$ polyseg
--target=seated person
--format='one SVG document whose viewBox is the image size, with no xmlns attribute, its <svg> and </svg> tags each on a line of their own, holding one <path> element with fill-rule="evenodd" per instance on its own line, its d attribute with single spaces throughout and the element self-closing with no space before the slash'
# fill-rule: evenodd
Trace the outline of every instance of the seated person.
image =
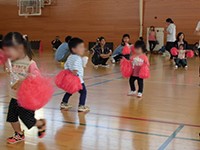
<svg viewBox="0 0 200 150">
<path fill-rule="evenodd" d="M 124 34 L 122 38 L 122 42 L 121 43 L 114 51 L 111 57 L 112 57 L 111 60 L 112 63 L 119 62 L 120 61 L 122 57 L 124 57 L 128 59 L 129 59 L 129 56 L 131 55 L 124 56 L 122 53 L 122 51 L 125 45 L 130 45 L 129 40 L 130 42 L 130 35 L 128 34 Z"/>
<path fill-rule="evenodd" d="M 187 50 L 184 49 L 184 44 L 180 44 L 179 47 L 178 52 L 178 56 L 175 60 L 176 65 L 175 68 L 176 69 L 180 67 L 187 68 L 188 67 L 187 64 L 186 54 Z"/>
<path fill-rule="evenodd" d="M 66 61 L 68 56 L 69 56 L 70 52 L 69 48 L 68 43 L 72 38 L 72 36 L 68 36 L 65 38 L 65 42 L 62 43 L 57 49 L 57 50 L 55 54 L 55 60 L 57 60 L 59 62 L 65 62 Z"/>
<path fill-rule="evenodd" d="M 107 65 L 107 62 L 112 53 L 112 50 L 106 46 L 106 42 L 104 37 L 100 37 L 99 40 L 99 44 L 95 47 L 93 49 L 92 63 L 93 63 L 95 67 L 101 66 L 103 67 L 107 67 L 110 65 Z"/>
<path fill-rule="evenodd" d="M 2 44 L 3 36 L 4 35 L 0 34 L 0 49 L 2 49 Z"/>
<path fill-rule="evenodd" d="M 200 49 L 197 47 L 199 47 L 199 43 L 197 41 L 193 46 L 192 50 L 194 51 L 195 56 L 200 56 L 199 53 Z"/>
<path fill-rule="evenodd" d="M 175 43 L 175 47 L 178 48 L 179 48 L 179 47 L 182 43 L 184 45 L 184 49 L 188 49 L 188 43 L 185 39 L 185 36 L 183 32 L 179 32 L 176 39 Z"/>
<path fill-rule="evenodd" d="M 55 38 L 51 43 L 54 51 L 58 50 L 57 49 L 62 43 L 60 40 L 59 36 L 56 36 Z"/>
</svg>

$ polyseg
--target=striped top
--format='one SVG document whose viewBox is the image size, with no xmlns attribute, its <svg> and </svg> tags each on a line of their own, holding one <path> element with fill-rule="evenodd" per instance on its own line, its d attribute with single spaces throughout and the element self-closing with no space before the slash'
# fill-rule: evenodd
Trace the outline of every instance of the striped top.
<svg viewBox="0 0 200 150">
<path fill-rule="evenodd" d="M 71 54 L 68 58 L 66 62 L 65 63 L 64 68 L 69 70 L 72 71 L 76 70 L 79 77 L 81 81 L 81 83 L 84 83 L 83 77 L 84 75 L 84 71 L 82 57 L 78 55 L 74 54 Z"/>
</svg>

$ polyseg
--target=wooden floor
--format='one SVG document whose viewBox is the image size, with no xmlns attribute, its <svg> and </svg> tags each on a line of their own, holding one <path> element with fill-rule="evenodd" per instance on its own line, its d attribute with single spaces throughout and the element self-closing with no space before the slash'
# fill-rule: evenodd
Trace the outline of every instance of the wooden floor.
<svg viewBox="0 0 200 150">
<path fill-rule="evenodd" d="M 12 129 L 6 121 L 7 112 L 9 100 L 7 89 L 7 79 L 6 74 L 0 71 L 0 146 L 0 150 L 91 150 L 161 150 L 165 149 L 170 150 L 200 150 L 200 140 L 198 134 L 200 131 L 200 92 L 198 72 L 199 62 L 199 58 L 194 58 L 189 60 L 189 67 L 187 71 L 183 69 L 177 70 L 173 70 L 172 66 L 168 59 L 158 55 L 150 56 L 151 68 L 151 78 L 145 81 L 145 88 L 143 100 L 126 96 L 129 88 L 127 79 L 122 79 L 119 70 L 119 65 L 113 65 L 108 69 L 102 68 L 95 70 L 90 63 L 85 71 L 85 80 L 88 90 L 87 104 L 91 107 L 91 112 L 86 114 L 77 112 L 78 94 L 74 95 L 70 101 L 74 107 L 68 112 L 59 110 L 59 105 L 64 93 L 62 90 L 55 88 L 55 93 L 51 101 L 42 109 L 36 112 L 37 118 L 44 117 L 48 120 L 47 134 L 44 139 L 38 139 L 36 135 L 37 133 L 36 127 L 28 131 L 23 124 L 23 127 L 26 131 L 26 141 L 15 145 L 6 145 L 6 138 L 13 133 Z M 61 66 L 54 61 L 52 55 L 45 55 L 36 59 L 41 69 L 46 75 L 53 76 L 61 70 Z"/>
</svg>

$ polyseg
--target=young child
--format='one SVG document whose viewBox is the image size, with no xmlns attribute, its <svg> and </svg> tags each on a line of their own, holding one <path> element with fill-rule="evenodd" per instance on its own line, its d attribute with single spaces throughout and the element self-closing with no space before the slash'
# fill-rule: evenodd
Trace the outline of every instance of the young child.
<svg viewBox="0 0 200 150">
<path fill-rule="evenodd" d="M 144 79 L 139 76 L 141 68 L 143 67 L 141 66 L 147 65 L 145 66 L 149 67 L 149 62 L 147 56 L 145 54 L 146 50 L 146 46 L 144 42 L 145 41 L 141 41 L 139 40 L 135 43 L 134 48 L 135 46 L 135 51 L 132 57 L 131 58 L 131 59 L 133 70 L 132 76 L 130 77 L 129 82 L 131 91 L 128 94 L 128 96 L 132 96 L 137 95 L 138 98 L 141 98 L 143 93 L 144 82 L 143 81 Z M 135 82 L 137 80 L 138 86 L 139 88 L 137 93 L 135 86 Z"/>
<path fill-rule="evenodd" d="M 8 143 L 12 144 L 23 141 L 25 138 L 24 131 L 21 129 L 19 120 L 18 119 L 20 118 L 27 128 L 30 129 L 35 126 L 38 128 L 38 137 L 41 138 L 45 135 L 46 125 L 46 120 L 44 119 L 36 120 L 35 117 L 35 112 L 31 111 L 19 106 L 17 99 L 17 95 L 16 94 L 19 87 L 23 80 L 29 75 L 38 75 L 39 73 L 39 69 L 38 69 L 36 64 L 32 59 L 33 54 L 31 50 L 28 46 L 28 41 L 25 39 L 23 37 L 20 33 L 16 32 L 10 32 L 4 37 L 3 44 L 3 48 L 10 61 L 9 62 L 8 70 L 10 74 L 10 85 L 11 83 L 10 94 L 11 100 L 9 106 L 9 108 L 7 118 L 7 122 L 11 123 L 11 125 L 14 131 L 15 132 L 13 136 L 8 138 L 7 141 Z"/>
<path fill-rule="evenodd" d="M 175 69 L 180 68 L 178 67 L 182 67 L 186 69 L 187 69 L 188 66 L 187 65 L 186 52 L 188 51 L 184 50 L 184 44 L 180 44 L 178 48 L 179 48 L 178 51 L 178 56 L 175 60 L 176 66 L 175 64 Z"/>
<path fill-rule="evenodd" d="M 78 76 L 79 77 L 82 84 L 83 89 L 79 91 L 80 95 L 78 110 L 80 112 L 84 112 L 89 111 L 89 107 L 85 105 L 87 93 L 86 86 L 85 86 L 83 78 L 84 74 L 84 63 L 82 57 L 83 56 L 85 51 L 84 42 L 82 39 L 76 38 L 72 38 L 69 42 L 69 47 L 71 54 L 68 58 L 66 62 L 65 63 L 64 68 L 70 70 L 73 74 Z M 61 109 L 67 110 L 71 108 L 72 107 L 69 103 L 68 105 L 69 98 L 73 95 L 69 93 L 66 93 L 64 96 L 60 106 Z"/>
</svg>

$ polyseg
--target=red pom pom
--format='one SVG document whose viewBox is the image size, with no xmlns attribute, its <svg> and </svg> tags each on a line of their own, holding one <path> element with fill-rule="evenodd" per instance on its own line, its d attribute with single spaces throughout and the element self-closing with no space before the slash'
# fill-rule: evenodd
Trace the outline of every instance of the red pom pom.
<svg viewBox="0 0 200 150">
<path fill-rule="evenodd" d="M 135 48 L 133 44 L 131 47 L 131 50 L 132 54 L 135 54 Z"/>
<path fill-rule="evenodd" d="M 150 77 L 150 73 L 148 65 L 143 65 L 140 70 L 139 75 L 140 78 L 145 79 L 149 78 Z"/>
<path fill-rule="evenodd" d="M 187 58 L 192 58 L 194 56 L 194 52 L 191 50 L 187 51 L 187 55 L 186 53 Z"/>
<path fill-rule="evenodd" d="M 32 76 L 28 77 L 24 80 L 19 88 L 18 93 L 17 93 L 19 105 L 26 109 L 31 110 L 37 110 L 41 108 L 46 105 L 51 98 L 53 94 L 54 91 L 50 79 L 45 78 L 41 76 Z"/>
<path fill-rule="evenodd" d="M 124 58 L 122 58 L 120 62 L 120 70 L 122 74 L 123 77 L 128 78 L 132 75 L 133 71 L 132 65 L 131 61 Z"/>
<path fill-rule="evenodd" d="M 4 52 L 0 50 L 0 65 L 2 65 L 6 63 L 7 61 L 7 57 Z"/>
<path fill-rule="evenodd" d="M 82 85 L 80 80 L 79 77 L 74 75 L 71 71 L 67 70 L 64 70 L 60 72 L 56 77 L 55 82 L 58 87 L 62 89 L 71 94 L 75 93 L 81 90 L 82 90 Z"/>
<path fill-rule="evenodd" d="M 123 51 L 122 49 L 122 54 L 125 55 L 127 55 L 131 53 L 131 50 L 129 46 L 124 46 Z"/>
<path fill-rule="evenodd" d="M 170 53 L 174 56 L 177 56 L 178 55 L 178 51 L 176 47 L 173 47 L 170 51 L 172 52 Z"/>
</svg>

